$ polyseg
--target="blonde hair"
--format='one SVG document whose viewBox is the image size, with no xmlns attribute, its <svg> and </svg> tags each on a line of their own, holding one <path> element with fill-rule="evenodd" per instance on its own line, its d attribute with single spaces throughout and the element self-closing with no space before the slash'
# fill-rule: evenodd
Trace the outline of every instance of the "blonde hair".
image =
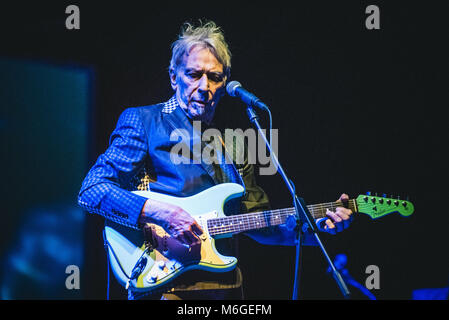
<svg viewBox="0 0 449 320">
<path fill-rule="evenodd" d="M 200 24 L 197 28 L 187 22 L 183 24 L 182 30 L 176 41 L 172 45 L 172 55 L 169 68 L 171 70 L 176 71 L 184 55 L 189 53 L 194 46 L 201 46 L 210 50 L 211 52 L 223 66 L 223 70 L 227 78 L 229 79 L 231 66 L 231 53 L 225 40 L 223 31 L 212 20 L 204 23 L 200 20 Z"/>
</svg>

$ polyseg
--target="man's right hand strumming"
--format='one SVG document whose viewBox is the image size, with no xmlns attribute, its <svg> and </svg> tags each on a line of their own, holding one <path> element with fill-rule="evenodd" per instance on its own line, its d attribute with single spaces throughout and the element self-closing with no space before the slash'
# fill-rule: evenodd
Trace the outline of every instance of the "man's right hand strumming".
<svg viewBox="0 0 449 320">
<path fill-rule="evenodd" d="M 194 218 L 180 207 L 170 204 L 151 199 L 148 199 L 144 205 L 139 220 L 139 224 L 152 223 L 159 225 L 172 237 L 184 244 L 190 246 L 200 245 L 201 241 L 199 236 L 204 232 Z"/>
</svg>

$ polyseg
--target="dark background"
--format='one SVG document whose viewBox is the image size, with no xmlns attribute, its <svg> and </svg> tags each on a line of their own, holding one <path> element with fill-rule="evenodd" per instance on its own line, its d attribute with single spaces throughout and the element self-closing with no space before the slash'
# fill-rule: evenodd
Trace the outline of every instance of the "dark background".
<svg viewBox="0 0 449 320">
<path fill-rule="evenodd" d="M 71 2 L 61 1 L 57 3 L 42 2 L 1 5 L 1 56 L 61 65 L 79 65 L 92 71 L 92 106 L 89 118 L 89 157 L 87 169 L 107 147 L 109 137 L 121 112 L 127 107 L 151 104 L 164 101 L 172 95 L 167 70 L 171 53 L 170 47 L 185 20 L 195 22 L 199 18 L 214 20 L 224 31 L 232 53 L 232 76 L 269 105 L 273 115 L 273 127 L 279 129 L 279 158 L 290 178 L 295 182 L 298 193 L 310 204 L 336 200 L 343 191 L 353 197 L 368 191 L 409 198 L 415 205 L 415 213 L 409 219 L 394 214 L 375 221 L 364 215 L 357 216 L 350 229 L 337 236 L 323 234 L 322 239 L 332 257 L 339 253 L 348 254 L 348 269 L 354 277 L 364 285 L 367 265 L 377 265 L 380 270 L 380 289 L 371 292 L 381 299 L 410 299 L 413 289 L 447 286 L 449 280 L 447 246 L 448 221 L 445 202 L 447 197 L 448 96 L 447 14 L 449 6 L 441 2 L 379 1 L 303 1 L 292 4 L 265 5 L 259 2 L 233 4 L 229 2 L 196 2 L 182 5 L 172 2 L 163 5 L 152 2 Z M 266 247 L 242 236 L 240 260 L 244 274 L 246 299 L 290 299 L 292 289 L 295 251 L 293 247 Z M 81 288 L 85 299 L 104 299 L 106 289 L 106 270 L 101 237 L 102 218 L 88 215 L 85 222 L 85 262 L 82 269 Z M 317 247 L 306 247 L 303 253 L 301 297 L 305 299 L 337 299 L 341 297 L 334 282 L 326 273 L 326 261 Z M 225 96 L 217 113 L 217 119 L 230 127 L 249 128 L 243 104 Z M 269 195 L 274 208 L 292 205 L 280 176 L 259 176 L 259 183 Z M 70 4 L 78 5 L 81 12 L 81 30 L 65 29 L 65 7 Z M 365 29 L 365 8 L 371 4 L 379 5 L 381 30 Z M 123 291 L 112 281 L 112 297 L 120 298 Z M 48 180 L 57 173 L 48 172 Z M 363 297 L 354 291 L 355 298 Z"/>
</svg>

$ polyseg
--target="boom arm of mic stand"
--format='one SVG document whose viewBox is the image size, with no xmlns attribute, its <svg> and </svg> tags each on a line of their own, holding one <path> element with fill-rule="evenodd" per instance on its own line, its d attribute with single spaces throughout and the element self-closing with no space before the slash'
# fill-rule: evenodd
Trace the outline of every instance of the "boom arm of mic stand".
<svg viewBox="0 0 449 320">
<path fill-rule="evenodd" d="M 272 151 L 271 145 L 269 144 L 265 135 L 262 130 L 258 121 L 258 117 L 252 106 L 248 105 L 247 108 L 247 112 L 250 122 L 254 124 L 260 135 L 264 140 L 274 164 L 287 186 L 294 200 L 297 220 L 308 226 L 312 232 L 318 244 L 330 266 L 335 280 L 337 283 L 345 299 L 350 298 L 350 292 L 343 279 L 328 255 L 318 235 L 316 224 L 305 204 L 303 199 L 297 196 L 294 187 L 281 166 L 276 156 Z M 297 300 L 297 278 L 298 266 L 295 267 L 295 282 L 294 287 L 293 300 Z M 301 245 L 301 241 L 297 241 L 297 255 L 299 255 L 299 246 Z M 302 228 L 298 228 L 299 232 Z"/>
</svg>

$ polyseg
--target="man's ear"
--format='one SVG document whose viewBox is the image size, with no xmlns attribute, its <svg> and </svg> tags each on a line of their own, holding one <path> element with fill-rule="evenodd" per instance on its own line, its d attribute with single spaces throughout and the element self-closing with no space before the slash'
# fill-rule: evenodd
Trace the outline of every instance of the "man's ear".
<svg viewBox="0 0 449 320">
<path fill-rule="evenodd" d="M 171 85 L 174 91 L 176 91 L 177 87 L 177 77 L 176 73 L 173 68 L 170 68 L 169 70 L 169 74 Z"/>
</svg>

